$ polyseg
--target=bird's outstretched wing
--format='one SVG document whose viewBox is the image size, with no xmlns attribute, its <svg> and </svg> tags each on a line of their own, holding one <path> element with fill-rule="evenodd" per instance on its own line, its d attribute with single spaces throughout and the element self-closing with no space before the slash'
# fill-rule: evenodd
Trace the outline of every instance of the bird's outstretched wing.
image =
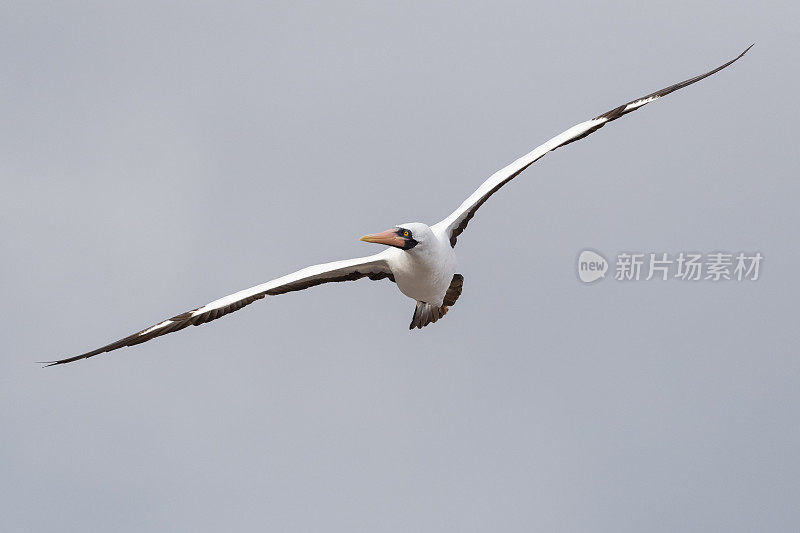
<svg viewBox="0 0 800 533">
<path fill-rule="evenodd" d="M 382 253 L 371 256 L 333 262 L 311 266 L 268 282 L 232 294 L 190 311 L 180 314 L 105 346 L 76 356 L 54 361 L 45 362 L 46 366 L 64 364 L 128 346 L 136 345 L 162 335 L 180 330 L 190 325 L 198 326 L 238 310 L 247 305 L 266 296 L 271 296 L 304 289 L 325 283 L 357 280 L 364 277 L 374 280 L 386 278 L 395 280 Z"/>
<path fill-rule="evenodd" d="M 624 104 L 594 118 L 576 125 L 544 143 L 491 176 L 449 216 L 435 225 L 434 229 L 449 236 L 451 246 L 455 246 L 458 236 L 462 233 L 477 210 L 490 196 L 536 161 L 552 150 L 583 138 L 607 124 L 659 98 L 703 79 L 727 67 L 743 56 L 754 45 L 751 45 L 735 58 L 710 71 L 675 84 Z"/>
</svg>

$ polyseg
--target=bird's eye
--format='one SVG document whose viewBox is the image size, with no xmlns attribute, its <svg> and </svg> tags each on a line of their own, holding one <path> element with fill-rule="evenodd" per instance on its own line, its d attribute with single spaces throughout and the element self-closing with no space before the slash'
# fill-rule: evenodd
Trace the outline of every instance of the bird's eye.
<svg viewBox="0 0 800 533">
<path fill-rule="evenodd" d="M 410 236 L 410 232 L 408 230 L 404 230 L 403 232 L 403 236 L 405 237 L 409 237 Z"/>
</svg>

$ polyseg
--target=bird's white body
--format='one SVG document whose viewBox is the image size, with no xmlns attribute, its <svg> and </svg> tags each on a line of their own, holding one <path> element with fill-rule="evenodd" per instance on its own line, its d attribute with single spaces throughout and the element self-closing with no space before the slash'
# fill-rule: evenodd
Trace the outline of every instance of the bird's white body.
<svg viewBox="0 0 800 533">
<path fill-rule="evenodd" d="M 449 242 L 449 237 L 420 223 L 400 224 L 401 228 L 409 227 L 414 229 L 415 238 L 420 239 L 419 233 L 425 232 L 424 241 L 418 246 L 408 251 L 390 247 L 379 255 L 385 257 L 399 290 L 405 295 L 419 302 L 424 302 L 438 307 L 442 306 L 445 295 L 457 270 L 457 261 L 454 249 Z"/>
<path fill-rule="evenodd" d="M 461 293 L 463 278 L 457 271 L 457 262 L 454 250 L 457 240 L 477 210 L 490 196 L 540 158 L 549 152 L 583 138 L 611 122 L 664 96 L 716 73 L 742 57 L 749 48 L 736 58 L 710 71 L 629 102 L 587 121 L 581 122 L 549 140 L 495 173 L 487 179 L 454 211 L 440 222 L 432 226 L 420 223 L 402 224 L 384 232 L 363 237 L 364 241 L 388 245 L 387 249 L 375 255 L 315 265 L 229 295 L 190 311 L 178 315 L 110 344 L 83 354 L 50 363 L 63 364 L 120 348 L 145 342 L 155 337 L 179 330 L 191 325 L 197 326 L 238 310 L 258 299 L 304 289 L 324 283 L 357 280 L 365 277 L 374 280 L 387 278 L 395 282 L 402 293 L 417 302 L 410 328 L 421 328 L 440 319 L 455 302 Z"/>
</svg>

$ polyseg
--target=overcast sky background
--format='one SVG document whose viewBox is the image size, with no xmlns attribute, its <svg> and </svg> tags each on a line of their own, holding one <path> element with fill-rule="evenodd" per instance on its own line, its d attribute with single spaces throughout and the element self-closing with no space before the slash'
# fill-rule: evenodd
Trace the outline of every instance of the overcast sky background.
<svg viewBox="0 0 800 533">
<path fill-rule="evenodd" d="M 0 141 L 2 284 L 0 385 L 0 517 L 6 531 L 797 531 L 800 493 L 800 358 L 797 353 L 798 239 L 798 3 L 717 2 L 358 3 L 240 5 L 5 2 L 0 10 Z M 376 253 L 357 237 L 408 221 L 437 222 L 494 171 L 575 123 L 726 62 L 754 41 L 757 45 L 736 65 L 545 157 L 485 204 L 457 244 L 465 292 L 444 320 L 421 331 L 408 332 L 414 304 L 387 281 L 328 285 L 264 300 L 219 321 L 75 364 L 43 370 L 35 362 L 87 351 L 208 301 L 314 263 Z M 604 252 L 759 251 L 765 256 L 760 281 L 717 283 L 577 281 L 574 259 L 585 246 Z"/>
</svg>

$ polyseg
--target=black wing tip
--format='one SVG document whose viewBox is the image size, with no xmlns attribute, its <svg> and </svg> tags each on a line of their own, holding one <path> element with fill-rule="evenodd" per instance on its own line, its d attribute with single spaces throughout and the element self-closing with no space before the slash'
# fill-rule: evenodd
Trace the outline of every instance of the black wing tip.
<svg viewBox="0 0 800 533">
<path fill-rule="evenodd" d="M 735 58 L 725 65 L 722 68 L 726 67 L 742 58 L 756 43 L 755 42 L 750 45 L 742 52 Z"/>
<path fill-rule="evenodd" d="M 40 364 L 43 365 L 42 368 L 45 368 L 53 366 L 65 364 L 85 358 L 85 357 L 81 356 L 70 358 L 60 360 L 50 361 L 36 361 L 36 364 Z"/>
<path fill-rule="evenodd" d="M 61 365 L 89 358 L 104 352 L 102 348 L 101 350 L 89 352 L 74 356 L 58 360 L 44 361 L 38 361 L 35 363 L 45 365 L 41 368 L 46 368 L 52 366 Z"/>
<path fill-rule="evenodd" d="M 654 100 L 660 98 L 685 87 L 693 84 L 722 70 L 736 62 L 748 52 L 755 44 L 754 42 L 736 57 L 716 68 L 705 73 L 667 87 L 626 103 L 594 118 L 593 120 L 604 119 L 607 120 L 598 126 L 599 127 L 608 122 L 615 120 L 641 107 L 641 105 L 628 110 L 628 105 L 648 99 Z M 568 144 L 586 136 L 595 130 L 591 130 L 578 137 L 573 139 L 563 144 Z"/>
<path fill-rule="evenodd" d="M 757 43 L 753 43 L 750 45 L 734 59 L 729 63 L 732 63 L 737 61 L 741 58 Z"/>
<path fill-rule="evenodd" d="M 728 65 L 729 65 L 737 61 L 745 55 L 756 43 L 753 43 L 750 45 L 742 52 L 735 58 L 728 63 Z"/>
</svg>

